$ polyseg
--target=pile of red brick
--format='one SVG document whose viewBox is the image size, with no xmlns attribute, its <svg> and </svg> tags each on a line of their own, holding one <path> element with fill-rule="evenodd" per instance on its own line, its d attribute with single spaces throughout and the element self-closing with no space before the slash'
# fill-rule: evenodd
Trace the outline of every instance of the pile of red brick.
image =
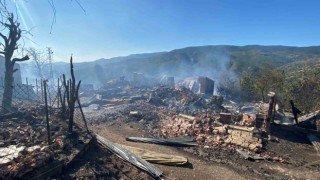
<svg viewBox="0 0 320 180">
<path fill-rule="evenodd" d="M 193 136 L 198 143 L 207 147 L 215 147 L 219 146 L 226 147 L 234 147 L 239 146 L 250 150 L 255 152 L 259 152 L 262 147 L 262 140 L 258 137 L 254 137 L 254 127 L 242 126 L 236 125 L 232 125 L 232 115 L 228 113 L 221 113 L 219 117 L 194 117 L 186 115 L 181 114 L 175 117 L 170 121 L 165 124 L 160 129 L 161 135 L 166 137 L 181 136 L 187 136 L 185 135 Z M 245 122 L 244 125 L 248 125 L 253 126 L 255 119 L 253 118 L 248 118 L 249 115 L 244 115 L 244 118 L 239 122 Z"/>
</svg>

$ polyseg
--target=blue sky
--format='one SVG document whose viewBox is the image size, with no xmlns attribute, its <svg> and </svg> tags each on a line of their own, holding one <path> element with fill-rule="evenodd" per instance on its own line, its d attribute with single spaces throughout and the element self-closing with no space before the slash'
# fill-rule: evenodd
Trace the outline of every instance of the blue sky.
<svg viewBox="0 0 320 180">
<path fill-rule="evenodd" d="M 10 0 L 16 1 L 23 27 L 27 29 L 31 29 L 32 37 L 30 37 L 35 43 L 25 38 L 25 46 L 34 46 L 38 48 L 53 47 L 55 61 L 67 61 L 72 52 L 76 61 L 89 61 L 101 58 L 107 58 L 138 53 L 166 51 L 189 46 L 214 45 L 249 45 L 253 44 L 270 45 L 308 46 L 319 45 L 320 35 L 320 0 L 314 0 L 185 0 L 78 0 L 85 9 L 86 13 L 78 6 L 75 0 L 53 0 L 57 14 L 56 21 L 50 35 L 50 29 L 53 13 L 47 0 Z"/>
</svg>

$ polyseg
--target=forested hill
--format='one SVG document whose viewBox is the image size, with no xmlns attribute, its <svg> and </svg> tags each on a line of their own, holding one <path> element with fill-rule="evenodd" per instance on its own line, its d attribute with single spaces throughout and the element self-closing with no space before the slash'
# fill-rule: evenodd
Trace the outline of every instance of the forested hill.
<svg viewBox="0 0 320 180">
<path fill-rule="evenodd" d="M 320 46 L 306 47 L 272 46 L 261 46 L 257 45 L 243 46 L 234 46 L 208 46 L 190 47 L 173 50 L 169 52 L 155 53 L 148 54 L 148 56 L 142 55 L 141 56 L 137 55 L 131 58 L 129 56 L 117 61 L 117 58 L 113 58 L 112 62 L 108 63 L 109 59 L 104 59 L 92 62 L 88 62 L 85 66 L 78 65 L 76 69 L 79 78 L 88 81 L 92 81 L 88 78 L 94 77 L 97 80 L 102 81 L 124 75 L 130 79 L 133 72 L 141 72 L 147 75 L 155 76 L 164 75 L 181 77 L 197 75 L 206 75 L 215 78 L 222 74 L 230 72 L 238 74 L 250 67 L 253 69 L 257 69 L 263 64 L 269 64 L 278 68 L 282 68 L 289 71 L 294 70 L 302 66 L 307 66 L 316 64 L 320 64 Z"/>
<path fill-rule="evenodd" d="M 304 47 L 278 46 L 262 46 L 258 45 L 240 46 L 218 45 L 216 46 L 208 46 L 188 47 L 167 52 L 136 54 L 123 57 L 117 57 L 109 59 L 101 59 L 94 61 L 75 64 L 75 71 L 77 78 L 82 80 L 85 83 L 103 83 L 109 79 L 116 78 L 123 75 L 131 80 L 133 72 L 140 72 L 152 76 L 160 76 L 165 75 L 170 76 L 174 76 L 178 79 L 189 76 L 205 75 L 215 79 L 224 74 L 229 73 L 240 74 L 245 70 L 249 68 L 253 69 L 257 69 L 264 64 L 269 64 L 278 68 L 282 68 L 287 71 L 295 71 L 302 67 L 316 66 L 320 64 L 320 46 Z M 58 74 L 68 70 L 68 63 L 55 63 L 54 68 Z M 76 61 L 76 55 L 73 60 Z"/>
</svg>

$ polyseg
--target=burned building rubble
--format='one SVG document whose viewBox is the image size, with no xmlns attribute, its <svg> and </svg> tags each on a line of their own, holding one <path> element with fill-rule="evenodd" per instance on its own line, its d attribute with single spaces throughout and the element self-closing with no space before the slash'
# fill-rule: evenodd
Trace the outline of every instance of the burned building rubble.
<svg viewBox="0 0 320 180">
<path fill-rule="evenodd" d="M 89 125 L 93 129 L 106 129 L 118 123 L 130 129 L 134 129 L 131 123 L 141 124 L 139 131 L 145 132 L 144 136 L 154 140 L 163 140 L 178 139 L 182 137 L 188 137 L 188 143 L 194 145 L 194 152 L 205 150 L 211 152 L 219 151 L 253 160 L 268 160 L 289 165 L 290 157 L 269 152 L 269 143 L 274 140 L 270 135 L 272 127 L 272 118 L 279 115 L 275 110 L 274 93 L 270 93 L 270 103 L 261 102 L 240 104 L 225 102 L 223 97 L 214 95 L 214 81 L 206 77 L 199 77 L 191 80 L 187 78 L 176 84 L 174 77 L 164 77 L 160 80 L 156 78 L 146 78 L 142 73 L 136 73 L 132 82 L 123 77 L 106 82 L 99 90 L 80 89 L 80 97 L 85 115 Z M 0 157 L 1 177 L 28 177 L 39 174 L 38 170 L 43 166 L 53 164 L 63 164 L 64 168 L 81 153 L 85 153 L 84 149 L 92 143 L 96 143 L 94 136 L 89 135 L 80 128 L 76 128 L 77 137 L 74 141 L 67 138 L 66 129 L 66 121 L 62 121 L 57 115 L 59 110 L 54 108 L 50 123 L 51 127 L 52 143 L 47 145 L 46 140 L 45 122 L 43 118 L 43 105 L 27 106 L 26 112 L 34 112 L 21 115 L 23 117 L 18 124 L 16 117 L 6 117 L 5 121 L 1 122 L 1 127 L 8 127 L 0 130 Z M 145 84 L 146 80 L 155 82 Z M 57 174 L 64 173 L 57 170 Z M 100 133 L 98 130 L 93 133 Z M 131 139 L 126 137 L 122 139 Z"/>
<path fill-rule="evenodd" d="M 213 95 L 214 91 L 214 81 L 211 79 L 207 77 L 200 76 L 199 78 L 198 76 L 198 80 L 200 84 L 200 91 L 199 89 L 200 93 L 202 93 L 208 95 Z"/>
<path fill-rule="evenodd" d="M 246 114 L 221 113 L 214 115 L 204 113 L 199 115 L 195 117 L 191 116 L 181 115 L 174 116 L 171 120 L 164 122 L 163 126 L 159 130 L 159 134 L 166 137 L 175 136 L 194 136 L 196 141 L 204 146 L 209 147 L 216 147 L 220 146 L 233 148 L 239 147 L 247 149 L 254 152 L 261 152 L 263 146 L 261 134 L 263 130 L 261 129 L 262 125 L 258 122 L 265 122 L 265 119 L 260 117 L 267 117 L 263 116 L 264 111 L 257 115 L 255 114 Z"/>
<path fill-rule="evenodd" d="M 193 80 L 187 79 L 175 87 L 169 86 L 161 86 L 144 89 L 140 89 L 141 87 L 134 87 L 130 86 L 111 92 L 111 88 L 100 91 L 101 95 L 100 104 L 106 108 L 114 107 L 115 109 L 121 106 L 128 115 L 127 119 L 142 119 L 152 121 L 152 116 L 154 121 L 159 121 L 160 127 L 152 130 L 154 134 L 160 137 L 191 136 L 201 145 L 208 147 L 229 147 L 232 149 L 239 147 L 244 148 L 257 153 L 261 152 L 263 145 L 261 134 L 267 131 L 264 129 L 268 111 L 268 104 L 253 104 L 257 110 L 253 112 L 242 113 L 229 111 L 222 106 L 223 98 L 218 96 L 213 96 L 214 86 L 214 81 L 206 77 L 200 77 Z M 136 86 L 137 82 L 141 82 L 142 74 L 136 74 L 135 79 L 132 83 Z M 162 120 L 157 114 L 165 114 L 169 112 L 171 117 L 167 116 L 166 120 Z M 158 113 L 153 113 L 153 108 L 159 109 Z M 198 88 L 195 92 L 196 83 L 199 83 Z M 184 116 L 182 114 L 189 114 Z"/>
</svg>

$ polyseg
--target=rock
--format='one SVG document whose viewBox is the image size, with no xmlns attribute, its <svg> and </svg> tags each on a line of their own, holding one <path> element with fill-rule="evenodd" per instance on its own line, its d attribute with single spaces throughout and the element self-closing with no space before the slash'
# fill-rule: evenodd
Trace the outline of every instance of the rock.
<svg viewBox="0 0 320 180">
<path fill-rule="evenodd" d="M 49 146 L 44 146 L 42 147 L 41 147 L 40 151 L 43 152 L 49 152 L 50 151 Z"/>
<path fill-rule="evenodd" d="M 197 142 L 204 142 L 205 140 L 206 139 L 202 136 L 197 136 L 196 139 Z"/>
<path fill-rule="evenodd" d="M 35 146 L 28 147 L 26 150 L 29 152 L 37 151 L 40 150 L 40 146 L 39 145 L 35 145 Z"/>
</svg>

